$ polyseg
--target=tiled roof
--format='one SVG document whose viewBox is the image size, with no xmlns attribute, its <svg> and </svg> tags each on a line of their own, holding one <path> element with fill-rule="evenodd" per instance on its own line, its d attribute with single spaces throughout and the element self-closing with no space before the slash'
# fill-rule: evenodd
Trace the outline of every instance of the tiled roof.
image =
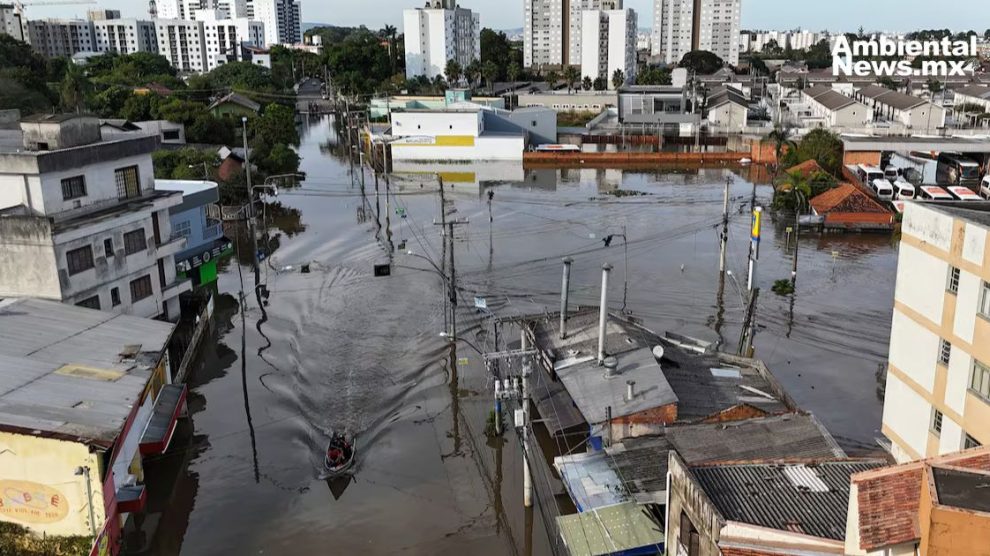
<svg viewBox="0 0 990 556">
<path fill-rule="evenodd" d="M 829 213 L 874 213 L 885 214 L 890 213 L 884 207 L 850 184 L 844 183 L 811 199 L 810 203 L 815 212 L 820 215 L 825 215 Z"/>
<path fill-rule="evenodd" d="M 965 452 L 857 474 L 850 479 L 858 486 L 858 495 L 860 548 L 870 551 L 880 548 L 913 541 L 919 539 L 921 535 L 918 522 L 919 502 L 922 481 L 926 466 L 944 465 L 958 468 L 990 470 L 990 448 L 984 447 Z"/>
<path fill-rule="evenodd" d="M 794 172 L 799 172 L 803 177 L 808 178 L 816 174 L 825 171 L 813 158 L 785 170 L 788 174 Z"/>
</svg>

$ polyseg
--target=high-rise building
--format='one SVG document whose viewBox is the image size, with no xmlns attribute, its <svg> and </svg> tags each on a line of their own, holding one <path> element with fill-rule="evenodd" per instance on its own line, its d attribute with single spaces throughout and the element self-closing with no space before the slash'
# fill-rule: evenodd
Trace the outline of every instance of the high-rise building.
<svg viewBox="0 0 990 556">
<path fill-rule="evenodd" d="M 156 0 L 156 8 L 159 18 L 166 19 L 177 19 L 196 20 L 196 11 L 205 10 L 216 10 L 220 12 L 223 19 L 249 18 L 248 0 Z"/>
<path fill-rule="evenodd" d="M 202 21 L 171 19 L 157 19 L 155 24 L 158 47 L 158 53 L 166 58 L 175 69 L 181 72 L 207 72 L 205 35 Z"/>
<path fill-rule="evenodd" d="M 637 24 L 637 13 L 630 8 L 620 10 L 587 10 L 582 12 L 582 28 L 581 67 L 582 77 L 588 77 L 592 79 L 602 78 L 606 80 L 610 89 L 615 88 L 613 77 L 617 71 L 621 71 L 627 84 L 635 79 L 637 65 L 636 54 Z"/>
<path fill-rule="evenodd" d="M 98 21 L 120 19 L 122 13 L 118 10 L 98 9 L 100 10 L 87 10 L 87 19 L 90 21 Z"/>
<path fill-rule="evenodd" d="M 568 32 L 569 0 L 524 0 L 524 68 L 541 68 L 545 66 L 560 66 L 564 64 L 569 48 Z"/>
<path fill-rule="evenodd" d="M 20 41 L 27 41 L 28 37 L 24 20 L 21 12 L 15 8 L 14 4 L 4 4 L 0 3 L 0 34 L 8 35 Z"/>
<path fill-rule="evenodd" d="M 904 212 L 896 281 L 882 424 L 882 432 L 890 440 L 893 456 L 900 462 L 944 454 L 990 443 L 990 251 L 990 210 L 968 203 L 930 204 L 908 203 Z"/>
<path fill-rule="evenodd" d="M 264 47 L 276 44 L 296 44 L 302 42 L 302 27 L 301 10 L 299 0 L 247 0 L 245 8 L 248 18 L 260 21 L 264 24 L 266 38 Z"/>
<path fill-rule="evenodd" d="M 203 25 L 205 52 L 205 62 L 208 71 L 228 62 L 244 61 L 244 51 L 241 46 L 251 46 L 260 47 L 264 45 L 265 39 L 264 23 L 257 21 L 244 18 L 224 18 L 225 11 L 217 10 L 199 10 L 194 14 L 197 21 L 201 21 Z"/>
<path fill-rule="evenodd" d="M 564 64 L 576 65 L 583 63 L 581 47 L 583 37 L 582 30 L 582 12 L 589 10 L 620 10 L 624 7 L 622 0 L 569 0 L 567 26 L 568 24 L 568 42 L 567 55 Z"/>
<path fill-rule="evenodd" d="M 84 20 L 72 19 L 45 19 L 28 21 L 27 25 L 29 41 L 35 51 L 47 57 L 70 57 L 79 52 L 95 52 L 93 22 Z"/>
<path fill-rule="evenodd" d="M 654 29 L 653 54 L 662 56 L 666 63 L 678 63 L 688 51 L 699 50 L 713 52 L 726 62 L 733 65 L 738 64 L 739 56 L 741 13 L 741 0 L 654 0 Z"/>
<path fill-rule="evenodd" d="M 158 48 L 154 21 L 131 19 L 109 19 L 107 20 L 94 20 L 94 51 L 102 53 L 111 52 L 122 54 L 130 54 L 136 52 L 157 52 Z"/>
<path fill-rule="evenodd" d="M 423 75 L 431 79 L 438 75 L 445 75 L 447 61 L 456 60 L 462 68 L 467 67 L 472 61 L 480 60 L 480 34 L 481 30 L 479 14 L 457 6 L 454 0 L 434 1 L 421 8 L 404 10 L 403 17 L 404 21 L 406 74 L 408 78 Z"/>
</svg>

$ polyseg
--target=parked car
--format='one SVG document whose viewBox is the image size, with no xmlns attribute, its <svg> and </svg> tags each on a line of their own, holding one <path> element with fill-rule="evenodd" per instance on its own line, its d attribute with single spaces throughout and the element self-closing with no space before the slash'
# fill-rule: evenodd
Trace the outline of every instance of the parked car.
<svg viewBox="0 0 990 556">
<path fill-rule="evenodd" d="M 876 179 L 871 182 L 871 187 L 879 199 L 890 201 L 894 199 L 894 187 L 888 180 L 880 178 L 882 179 Z"/>
<path fill-rule="evenodd" d="M 898 200 L 910 200 L 915 198 L 917 194 L 915 186 L 902 178 L 899 178 L 892 183 L 895 191 L 895 198 Z"/>
<path fill-rule="evenodd" d="M 990 200 L 990 174 L 987 174 L 983 179 L 981 183 L 979 192 L 982 197 L 987 200 Z"/>
</svg>

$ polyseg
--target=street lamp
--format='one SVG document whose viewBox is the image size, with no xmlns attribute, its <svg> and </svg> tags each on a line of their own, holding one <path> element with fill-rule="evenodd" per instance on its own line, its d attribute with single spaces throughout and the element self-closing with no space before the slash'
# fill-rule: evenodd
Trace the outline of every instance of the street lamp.
<svg viewBox="0 0 990 556">
<path fill-rule="evenodd" d="M 74 470 L 74 475 L 79 476 L 85 476 L 87 492 L 87 505 L 88 509 L 90 526 L 92 535 L 95 539 L 97 535 L 96 531 L 95 516 L 92 501 L 93 496 L 92 491 L 91 471 L 89 466 L 79 466 Z"/>
<path fill-rule="evenodd" d="M 734 274 L 731 270 L 727 270 L 726 274 L 731 280 L 739 298 L 741 305 L 745 308 L 745 303 L 741 288 L 736 279 Z"/>
</svg>

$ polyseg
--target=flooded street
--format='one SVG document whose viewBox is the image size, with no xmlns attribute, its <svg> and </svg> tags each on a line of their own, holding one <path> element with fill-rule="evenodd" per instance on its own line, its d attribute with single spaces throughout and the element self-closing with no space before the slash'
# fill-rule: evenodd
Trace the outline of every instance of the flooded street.
<svg viewBox="0 0 990 556">
<path fill-rule="evenodd" d="M 250 240 L 237 241 L 239 253 L 219 276 L 216 345 L 207 348 L 191 378 L 189 403 L 194 426 L 188 448 L 168 457 L 181 469 L 171 505 L 163 509 L 154 554 L 387 554 L 550 554 L 552 540 L 543 525 L 548 510 L 523 511 L 521 453 L 514 433 L 490 442 L 483 433 L 491 403 L 491 385 L 478 351 L 496 347 L 483 316 L 467 306 L 481 296 L 496 315 L 531 313 L 559 308 L 561 257 L 573 256 L 572 305 L 598 303 L 600 268 L 606 261 L 614 266 L 608 304 L 658 331 L 668 330 L 722 343 L 724 351 L 736 351 L 743 317 L 752 182 L 762 169 L 580 170 L 522 170 L 520 166 L 398 168 L 389 188 L 366 171 L 364 192 L 353 183 L 347 160 L 337 153 L 329 119 L 305 125 L 300 153 L 308 179 L 295 189 L 285 189 L 264 214 L 269 233 L 261 243 L 268 256 L 255 277 L 250 261 Z M 801 240 L 796 296 L 780 297 L 769 290 L 775 280 L 790 278 L 793 242 L 782 223 L 767 222 L 760 254 L 756 351 L 802 408 L 817 415 L 851 456 L 876 447 L 881 411 L 875 372 L 886 357 L 896 265 L 896 245 L 889 236 L 806 235 Z M 444 283 L 432 264 L 442 261 L 436 170 L 447 183 L 448 217 L 469 221 L 455 230 L 455 260 L 462 299 L 457 328 L 464 340 L 453 347 L 439 334 L 444 328 Z M 357 434 L 358 461 L 353 483 L 329 485 L 318 477 L 330 431 L 345 428 Z M 729 266 L 734 275 L 719 300 L 718 241 L 724 182 L 732 179 Z M 373 277 L 373 265 L 387 262 L 394 247 L 392 276 Z M 771 186 L 757 186 L 758 203 L 769 204 Z M 245 290 L 243 313 L 237 296 Z"/>
</svg>

